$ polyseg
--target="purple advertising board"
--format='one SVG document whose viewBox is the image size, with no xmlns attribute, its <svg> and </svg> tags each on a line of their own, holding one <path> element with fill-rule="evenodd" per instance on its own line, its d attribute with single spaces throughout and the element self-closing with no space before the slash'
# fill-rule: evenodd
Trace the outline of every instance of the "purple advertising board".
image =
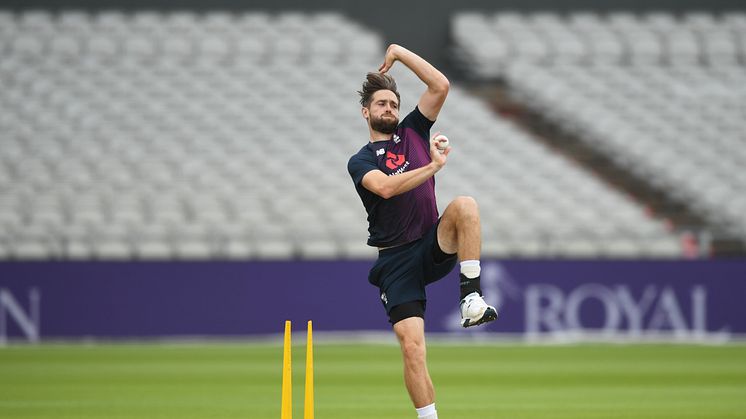
<svg viewBox="0 0 746 419">
<path fill-rule="evenodd" d="M 286 262 L 0 262 L 0 339 L 26 340 L 100 338 L 159 338 L 197 336 L 240 337 L 281 333 L 285 319 L 300 323 L 313 319 L 315 331 L 390 331 L 377 289 L 366 282 L 371 261 L 296 261 Z M 617 339 L 639 339 L 659 336 L 684 340 L 726 340 L 746 333 L 746 261 L 506 261 L 486 260 L 482 262 L 482 287 L 488 301 L 498 307 L 499 319 L 487 326 L 463 330 L 459 325 L 457 272 L 452 272 L 448 277 L 428 287 L 427 332 L 469 336 L 519 335 L 528 339 L 591 337 Z"/>
</svg>

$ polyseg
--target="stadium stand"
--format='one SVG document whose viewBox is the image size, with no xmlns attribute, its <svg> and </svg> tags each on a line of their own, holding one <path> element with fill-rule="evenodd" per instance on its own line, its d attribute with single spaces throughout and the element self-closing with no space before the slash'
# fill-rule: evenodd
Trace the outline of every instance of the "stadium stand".
<svg viewBox="0 0 746 419">
<path fill-rule="evenodd" d="M 452 19 L 452 37 L 456 47 L 454 51 L 467 69 L 480 78 L 501 77 L 508 66 L 517 63 L 553 66 L 562 64 L 583 66 L 607 64 L 613 66 L 627 67 L 635 65 L 668 66 L 699 66 L 742 65 L 746 59 L 746 36 L 744 32 L 746 13 L 732 12 L 717 16 L 701 12 L 691 12 L 679 17 L 669 13 L 660 12 L 641 15 L 625 12 L 612 12 L 604 15 L 588 12 L 577 12 L 564 15 L 550 12 L 525 14 L 504 12 L 492 14 L 468 12 L 455 14 Z"/>
<path fill-rule="evenodd" d="M 0 259 L 207 259 L 370 258 L 375 252 L 366 246 L 366 217 L 346 171 L 346 160 L 367 140 L 355 93 L 366 72 L 377 69 L 385 48 L 380 37 L 337 13 L 279 13 L 105 12 L 99 13 L 30 11 L 21 13 L 0 12 L 0 147 Z M 462 194 L 475 195 L 481 207 L 485 255 L 505 257 L 680 257 L 679 237 L 663 221 L 650 217 L 638 204 L 532 138 L 509 121 L 497 118 L 485 103 L 454 85 L 437 127 L 449 135 L 454 145 L 453 157 L 438 181 L 440 204 Z M 537 65 L 547 60 L 585 60 L 588 52 L 555 15 L 540 15 L 533 18 L 550 28 L 558 44 L 550 49 L 540 33 L 522 29 L 510 43 L 500 36 L 489 37 L 498 56 L 486 55 L 475 67 L 485 76 L 512 74 L 526 66 L 527 93 L 551 107 L 553 99 L 527 89 L 548 78 Z M 483 21 L 473 31 L 494 31 L 506 25 L 524 25 L 522 15 L 502 15 L 490 23 L 482 14 L 456 17 L 456 27 L 467 18 Z M 423 87 L 410 73 L 395 68 L 406 110 L 412 108 Z M 572 77 L 596 80 L 595 69 Z M 593 25 L 594 18 L 580 15 L 578 25 Z M 593 84 L 593 93 L 605 94 L 607 87 Z M 607 52 L 608 60 L 621 53 Z M 512 60 L 518 54 L 526 60 Z"/>
<path fill-rule="evenodd" d="M 473 69 L 472 77 L 483 80 L 500 79 L 505 81 L 515 96 L 566 132 L 570 132 L 626 170 L 689 206 L 691 210 L 708 220 L 710 230 L 746 241 L 746 203 L 743 192 L 746 188 L 742 167 L 746 165 L 743 137 L 746 127 L 746 14 L 733 12 L 716 15 L 694 12 L 680 16 L 659 12 L 640 15 L 616 12 L 605 15 L 578 13 L 563 16 L 552 13 L 519 14 L 515 13 L 486 14 L 464 13 L 453 17 L 453 37 L 463 68 Z"/>
</svg>

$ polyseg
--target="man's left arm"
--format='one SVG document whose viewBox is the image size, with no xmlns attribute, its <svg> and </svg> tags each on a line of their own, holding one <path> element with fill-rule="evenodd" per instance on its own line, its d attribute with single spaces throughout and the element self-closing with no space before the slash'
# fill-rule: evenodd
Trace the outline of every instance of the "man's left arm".
<svg viewBox="0 0 746 419">
<path fill-rule="evenodd" d="M 445 75 L 425 60 L 416 54 L 397 44 L 391 44 L 388 48 L 383 62 L 378 71 L 385 74 L 391 67 L 395 61 L 399 61 L 412 71 L 427 85 L 427 89 L 421 97 L 418 103 L 418 107 L 420 111 L 425 117 L 431 121 L 435 121 L 446 99 L 450 85 L 448 80 Z"/>
</svg>

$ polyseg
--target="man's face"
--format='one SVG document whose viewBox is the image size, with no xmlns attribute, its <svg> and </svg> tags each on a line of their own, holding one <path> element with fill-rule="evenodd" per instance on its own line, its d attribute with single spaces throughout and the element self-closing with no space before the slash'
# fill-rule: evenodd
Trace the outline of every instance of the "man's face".
<svg viewBox="0 0 746 419">
<path fill-rule="evenodd" d="M 368 121 L 371 128 L 375 131 L 387 134 L 392 134 L 396 129 L 399 123 L 399 104 L 396 96 L 391 90 L 380 90 L 374 93 L 370 104 L 368 108 L 363 108 L 363 115 Z"/>
</svg>

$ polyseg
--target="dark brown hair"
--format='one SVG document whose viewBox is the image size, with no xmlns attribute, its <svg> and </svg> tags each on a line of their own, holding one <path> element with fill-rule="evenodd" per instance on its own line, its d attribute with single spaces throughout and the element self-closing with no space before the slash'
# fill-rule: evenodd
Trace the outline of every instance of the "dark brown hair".
<svg viewBox="0 0 746 419">
<path fill-rule="evenodd" d="M 380 90 L 390 90 L 397 96 L 397 102 L 400 102 L 400 95 L 397 90 L 397 86 L 394 78 L 387 74 L 375 73 L 368 73 L 366 77 L 366 81 L 363 82 L 362 89 L 357 93 L 361 96 L 360 103 L 363 107 L 369 107 L 374 93 Z"/>
</svg>

